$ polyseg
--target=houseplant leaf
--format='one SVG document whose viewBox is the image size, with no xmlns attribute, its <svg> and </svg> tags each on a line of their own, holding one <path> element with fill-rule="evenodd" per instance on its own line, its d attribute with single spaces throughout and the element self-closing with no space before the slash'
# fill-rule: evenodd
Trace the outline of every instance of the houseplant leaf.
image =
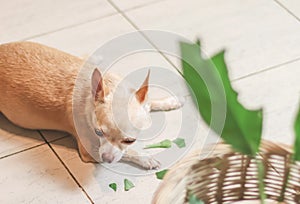
<svg viewBox="0 0 300 204">
<path fill-rule="evenodd" d="M 193 194 L 192 193 L 189 197 L 189 204 L 204 204 L 204 202 L 199 199 Z"/>
<path fill-rule="evenodd" d="M 129 191 L 131 189 L 135 187 L 133 183 L 129 180 L 128 179 L 124 179 L 124 189 L 125 191 Z"/>
<path fill-rule="evenodd" d="M 116 183 L 113 183 L 109 184 L 109 187 L 115 191 L 116 193 L 117 188 L 117 184 Z"/>
<path fill-rule="evenodd" d="M 194 95 L 194 100 L 198 105 L 200 114 L 206 123 L 218 134 L 222 137 L 225 142 L 229 144 L 237 151 L 245 155 L 255 156 L 258 151 L 261 139 L 262 123 L 262 110 L 248 110 L 239 103 L 237 94 L 232 87 L 228 76 L 227 67 L 224 58 L 224 51 L 217 54 L 210 59 L 204 59 L 201 54 L 200 49 L 200 43 L 192 44 L 181 42 L 181 52 L 183 72 L 183 76 L 189 85 L 191 90 Z M 226 98 L 226 106 L 227 112 L 218 114 L 226 114 L 224 126 L 222 132 L 217 126 L 211 125 L 212 113 L 212 104 L 216 105 L 214 108 L 218 109 L 222 104 L 218 103 L 222 96 L 222 90 L 225 94 Z M 220 89 L 219 81 L 223 87 L 223 90 Z"/>
<path fill-rule="evenodd" d="M 162 180 L 167 172 L 169 170 L 167 169 L 160 171 L 155 173 L 157 178 L 158 179 Z"/>
<path fill-rule="evenodd" d="M 158 143 L 148 145 L 144 147 L 144 149 L 155 148 L 170 148 L 172 146 L 172 142 L 168 139 L 166 139 Z"/>
<path fill-rule="evenodd" d="M 259 149 L 261 140 L 262 124 L 262 110 L 248 110 L 239 103 L 237 92 L 232 88 L 227 69 L 224 57 L 225 50 L 208 59 L 204 59 L 201 54 L 200 49 L 200 44 L 199 40 L 196 44 L 192 44 L 181 42 L 180 46 L 183 71 L 183 76 L 187 82 L 192 93 L 200 114 L 204 120 L 215 132 L 221 136 L 226 143 L 231 145 L 234 150 L 246 155 L 253 157 L 255 157 Z M 264 193 L 264 185 L 263 181 L 264 175 L 264 170 L 263 165 L 258 164 L 258 174 L 261 203 L 264 203 L 265 194 Z M 224 121 L 224 125 L 223 129 L 220 129 L 220 123 L 213 123 L 213 120 L 218 120 L 218 117 L 213 118 L 213 108 L 216 110 L 224 110 L 222 107 L 224 101 L 226 106 L 225 112 L 219 112 L 219 115 L 225 114 Z M 222 100 L 226 96 L 226 101 Z"/>
<path fill-rule="evenodd" d="M 175 143 L 178 147 L 179 148 L 184 148 L 186 146 L 185 141 L 183 138 L 177 138 L 171 142 Z"/>
<path fill-rule="evenodd" d="M 296 117 L 296 120 L 294 125 L 295 135 L 294 152 L 294 160 L 296 161 L 300 161 L 300 108 L 299 111 Z"/>
</svg>

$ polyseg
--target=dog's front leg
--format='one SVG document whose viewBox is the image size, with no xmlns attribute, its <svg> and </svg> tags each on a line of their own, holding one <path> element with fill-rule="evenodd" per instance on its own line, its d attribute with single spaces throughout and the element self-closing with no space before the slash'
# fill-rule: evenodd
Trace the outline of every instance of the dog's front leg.
<svg viewBox="0 0 300 204">
<path fill-rule="evenodd" d="M 153 157 L 145 155 L 139 155 L 136 151 L 129 149 L 124 153 L 124 154 L 121 160 L 121 161 L 133 163 L 148 170 L 153 169 L 158 169 L 160 166 L 160 162 L 154 159 Z"/>
<path fill-rule="evenodd" d="M 183 97 L 178 98 L 174 97 L 167 97 L 167 98 L 156 100 L 152 100 L 149 104 L 150 107 L 150 111 L 168 111 L 177 109 L 183 106 L 184 102 L 185 102 L 185 98 Z"/>
<path fill-rule="evenodd" d="M 76 139 L 80 157 L 81 157 L 82 161 L 96 163 L 100 161 L 99 154 L 100 141 L 99 138 L 87 133 L 80 137 L 75 131 L 73 134 L 73 135 L 75 138 Z"/>
<path fill-rule="evenodd" d="M 81 157 L 82 161 L 86 162 L 87 163 L 91 162 L 94 163 L 98 163 L 100 159 L 99 158 L 99 152 L 98 152 L 100 145 L 96 145 L 92 143 L 88 142 L 87 144 L 86 141 L 84 146 L 81 140 L 77 139 L 77 143 L 80 157 Z"/>
</svg>

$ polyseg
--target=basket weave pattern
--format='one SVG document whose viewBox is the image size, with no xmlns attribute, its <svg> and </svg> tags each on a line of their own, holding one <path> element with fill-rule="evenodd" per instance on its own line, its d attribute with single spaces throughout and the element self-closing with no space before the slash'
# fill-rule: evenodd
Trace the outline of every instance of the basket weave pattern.
<svg viewBox="0 0 300 204">
<path fill-rule="evenodd" d="M 183 161 L 175 165 L 166 175 L 162 183 L 154 196 L 153 203 L 183 203 L 187 202 L 188 195 L 192 193 L 202 200 L 206 203 L 230 203 L 243 200 L 259 200 L 258 172 L 256 159 L 234 152 L 227 144 L 219 143 L 209 157 L 200 160 L 200 152 L 196 152 Z M 286 203 L 300 203 L 300 163 L 291 164 L 291 149 L 287 146 L 266 141 L 263 141 L 257 159 L 263 161 L 265 172 L 264 182 L 265 186 L 265 193 L 268 199 L 276 201 L 282 200 Z M 286 183 L 286 188 L 283 187 Z"/>
</svg>

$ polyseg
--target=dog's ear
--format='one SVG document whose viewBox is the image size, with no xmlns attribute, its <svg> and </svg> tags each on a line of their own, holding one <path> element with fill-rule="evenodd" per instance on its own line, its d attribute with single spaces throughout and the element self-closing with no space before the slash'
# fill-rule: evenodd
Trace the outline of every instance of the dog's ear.
<svg viewBox="0 0 300 204">
<path fill-rule="evenodd" d="M 140 90 L 137 90 L 135 94 L 137 99 L 140 103 L 143 103 L 145 101 L 147 94 L 148 90 L 149 78 L 150 74 L 150 70 L 149 70 L 145 80 L 144 81 L 142 85 L 139 89 Z"/>
<path fill-rule="evenodd" d="M 95 100 L 95 101 L 100 100 L 102 102 L 104 102 L 104 92 L 103 81 L 102 76 L 99 70 L 97 69 L 96 68 L 93 72 L 92 77 L 91 84 L 92 82 L 92 94 Z"/>
</svg>

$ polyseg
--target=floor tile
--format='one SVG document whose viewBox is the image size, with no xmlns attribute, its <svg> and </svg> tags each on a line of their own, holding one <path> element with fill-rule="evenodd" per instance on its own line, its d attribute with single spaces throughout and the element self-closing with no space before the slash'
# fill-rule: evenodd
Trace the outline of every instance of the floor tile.
<svg viewBox="0 0 300 204">
<path fill-rule="evenodd" d="M 152 29 L 169 31 L 183 36 L 193 41 L 198 37 L 202 40 L 203 49 L 209 56 L 224 48 L 227 50 L 226 57 L 229 65 L 232 78 L 235 79 L 249 74 L 258 72 L 272 66 L 300 57 L 300 49 L 298 45 L 300 42 L 300 30 L 299 23 L 294 18 L 275 3 L 271 1 L 263 0 L 252 0 L 240 2 L 236 0 L 224 1 L 219 0 L 207 1 L 201 1 L 189 0 L 185 1 L 175 0 L 168 0 L 138 9 L 126 12 L 126 15 L 141 29 Z M 154 10 L 156 15 L 152 15 Z M 155 38 L 151 40 L 155 43 Z"/>
<path fill-rule="evenodd" d="M 300 18 L 300 6 L 299 1 L 295 0 L 278 0 L 283 6 L 296 16 L 298 17 L 299 20 Z"/>
<path fill-rule="evenodd" d="M 83 2 L 79 0 L 69 0 L 55 1 L 47 0 L 42 2 L 35 0 L 18 0 L 16 1 L 6 1 L 1 3 L 0 22 L 1 20 L 0 30 L 5 31 L 0 33 L 0 43 L 19 40 L 42 34 L 56 30 L 62 29 L 66 27 L 82 23 L 115 13 L 117 12 L 106 0 L 91 0 Z"/>
<path fill-rule="evenodd" d="M 281 66 L 275 69 L 271 70 L 246 78 L 233 82 L 234 88 L 238 91 L 239 95 L 239 100 L 248 107 L 256 108 L 263 107 L 266 112 L 273 112 L 281 109 L 287 107 L 293 106 L 298 104 L 299 98 L 299 91 L 300 83 L 299 79 L 300 71 L 299 67 L 300 65 L 300 61 L 296 61 L 296 62 Z"/>
<path fill-rule="evenodd" d="M 272 70 L 268 71 L 243 79 L 234 82 L 233 85 L 239 94 L 239 99 L 246 107 L 254 109 L 263 108 L 265 117 L 264 124 L 264 131 L 263 133 L 264 137 L 273 141 L 277 141 L 292 144 L 294 140 L 294 124 L 295 116 L 300 106 L 299 94 L 300 80 L 299 82 L 300 71 L 299 67 L 300 65 L 300 61 L 296 61 L 296 62 L 285 65 Z"/>
<path fill-rule="evenodd" d="M 264 138 L 273 142 L 278 142 L 286 144 L 293 146 L 295 139 L 295 134 L 294 130 L 295 118 L 296 114 L 300 107 L 297 102 L 297 104 L 296 105 L 292 105 L 289 107 L 285 107 L 279 110 L 272 112 L 264 114 L 264 125 L 263 134 Z"/>
<path fill-rule="evenodd" d="M 9 121 L 1 114 L 0 115 L 0 157 L 1 157 L 23 150 L 44 143 L 44 141 L 37 131 L 27 130 L 16 126 Z"/>
<path fill-rule="evenodd" d="M 1 190 L 0 203 L 90 203 L 88 199 L 74 181 L 60 162 L 47 145 L 43 145 L 41 146 L 0 160 L 0 183 L 2 187 Z"/>
</svg>

